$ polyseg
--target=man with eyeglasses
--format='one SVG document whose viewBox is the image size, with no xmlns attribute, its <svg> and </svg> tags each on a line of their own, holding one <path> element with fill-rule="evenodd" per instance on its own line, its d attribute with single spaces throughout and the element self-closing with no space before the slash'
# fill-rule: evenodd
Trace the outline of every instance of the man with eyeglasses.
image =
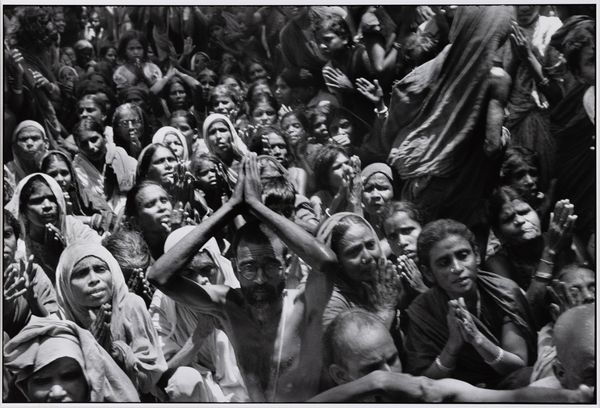
<svg viewBox="0 0 600 408">
<path fill-rule="evenodd" d="M 320 358 L 318 351 L 321 335 L 321 315 L 326 299 L 322 299 L 321 285 L 314 285 L 322 275 L 320 271 L 332 270 L 337 261 L 333 252 L 295 223 L 267 208 L 261 201 L 259 172 L 255 154 L 252 153 L 243 160 L 237 184 L 231 199 L 187 235 L 174 247 L 157 260 L 148 273 L 148 278 L 159 290 L 179 302 L 216 317 L 231 341 L 251 401 L 258 402 L 290 400 L 298 401 L 305 400 L 316 393 Z M 184 268 L 206 241 L 242 211 L 260 221 L 250 221 L 238 231 L 232 244 L 234 269 L 241 287 L 236 289 L 221 285 L 200 285 L 185 277 Z M 286 290 L 284 273 L 288 248 L 302 258 L 313 270 L 309 276 L 306 291 Z"/>
</svg>

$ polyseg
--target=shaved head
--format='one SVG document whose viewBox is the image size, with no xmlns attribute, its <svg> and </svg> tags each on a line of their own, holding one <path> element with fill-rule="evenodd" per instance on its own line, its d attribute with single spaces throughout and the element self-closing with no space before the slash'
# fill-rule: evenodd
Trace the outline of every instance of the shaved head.
<svg viewBox="0 0 600 408">
<path fill-rule="evenodd" d="M 558 319 L 554 327 L 554 338 L 557 354 L 557 361 L 555 365 L 555 373 L 564 388 L 571 389 L 576 389 L 582 384 L 595 386 L 595 303 L 575 307 L 562 314 Z"/>
</svg>

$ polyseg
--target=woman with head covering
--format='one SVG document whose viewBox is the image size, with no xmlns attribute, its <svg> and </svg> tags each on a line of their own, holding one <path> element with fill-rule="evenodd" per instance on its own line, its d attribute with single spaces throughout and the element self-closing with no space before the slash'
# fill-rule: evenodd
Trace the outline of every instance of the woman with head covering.
<svg viewBox="0 0 600 408">
<path fill-rule="evenodd" d="M 371 224 L 377 233 L 380 239 L 384 239 L 382 212 L 384 206 L 394 198 L 393 176 L 391 168 L 383 163 L 374 163 L 365 167 L 361 173 L 363 183 L 362 194 L 362 204 L 365 217 Z M 387 252 L 389 253 L 389 247 L 386 241 Z"/>
<path fill-rule="evenodd" d="M 88 331 L 81 328 L 71 321 L 52 318 L 35 318 L 14 338 L 4 346 L 4 365 L 15 377 L 15 385 L 26 397 L 28 401 L 33 403 L 92 402 L 140 402 L 137 390 L 129 379 Z"/>
<path fill-rule="evenodd" d="M 64 251 L 57 268 L 56 283 L 58 302 L 64 317 L 91 331 L 101 346 L 105 348 L 111 356 L 129 377 L 140 393 L 151 393 L 166 368 L 166 363 L 160 349 L 159 342 L 143 300 L 138 296 L 129 292 L 119 265 L 107 249 L 98 244 L 93 244 L 82 242 L 70 246 Z"/>
<path fill-rule="evenodd" d="M 155 133 L 152 139 L 152 143 L 161 143 L 172 149 L 180 162 L 185 163 L 189 162 L 190 156 L 188 150 L 188 144 L 184 135 L 176 128 L 169 126 L 164 126 Z"/>
<path fill-rule="evenodd" d="M 225 333 L 216 327 L 213 317 L 202 314 L 183 304 L 176 302 L 161 292 L 156 290 L 150 309 L 150 313 L 170 369 L 175 370 L 166 388 L 170 402 L 243 402 L 249 400 L 237 363 L 233 349 Z M 223 284 L 233 288 L 239 288 L 239 283 L 234 274 L 231 262 L 222 256 L 216 240 L 212 237 L 185 267 L 185 276 L 199 284 Z M 166 240 L 164 250 L 168 251 L 182 238 L 195 227 L 187 226 L 173 231 Z"/>
<path fill-rule="evenodd" d="M 95 196 L 104 198 L 113 212 L 118 213 L 124 204 L 124 196 L 131 189 L 135 182 L 135 169 L 137 161 L 128 155 L 125 149 L 107 141 L 102 125 L 96 120 L 92 118 L 83 118 L 75 127 L 73 132 L 79 151 L 73 161 L 73 166 L 76 172 L 78 181 L 83 190 L 88 191 Z"/>
<path fill-rule="evenodd" d="M 48 174 L 57 181 L 66 197 L 67 211 L 69 215 L 74 215 L 84 223 L 92 226 L 97 224 L 92 219 L 94 214 L 99 214 L 105 216 L 107 211 L 112 212 L 103 196 L 95 196 L 92 191 L 80 187 L 76 172 L 71 161 L 67 155 L 61 151 L 57 150 L 51 150 L 42 158 L 41 165 L 41 172 Z M 96 222 L 101 222 L 97 218 Z"/>
<path fill-rule="evenodd" d="M 10 179 L 15 185 L 28 175 L 39 171 L 39 167 L 41 159 L 47 151 L 49 147 L 49 142 L 44 129 L 39 123 L 32 120 L 26 120 L 18 124 L 12 135 L 12 144 L 13 160 L 6 165 L 12 176 Z"/>
<path fill-rule="evenodd" d="M 56 299 L 56 295 L 53 284 L 41 268 L 30 259 L 26 262 L 18 257 L 18 244 L 21 233 L 18 221 L 6 208 L 4 212 L 3 241 L 3 279 L 4 286 L 3 290 L 2 315 L 3 330 L 6 336 L 13 337 L 27 324 L 33 315 L 44 317 L 58 312 L 58 305 Z"/>
<path fill-rule="evenodd" d="M 6 207 L 18 218 L 25 243 L 27 256 L 34 255 L 34 261 L 42 267 L 53 283 L 55 270 L 62 252 L 66 246 L 78 241 L 95 242 L 100 242 L 100 236 L 93 230 L 71 215 L 68 215 L 64 194 L 59 184 L 51 177 L 42 173 L 35 173 L 24 178 L 18 185 L 11 201 Z"/>
<path fill-rule="evenodd" d="M 318 240 L 326 244 L 337 256 L 339 267 L 336 271 L 329 271 L 333 287 L 331 295 L 323 314 L 323 324 L 326 328 L 340 312 L 356 307 L 374 312 L 383 319 L 389 329 L 394 319 L 399 295 L 397 291 L 399 282 L 396 275 L 396 267 L 390 262 L 385 260 L 380 243 L 372 226 L 363 218 L 357 214 L 346 212 L 341 212 L 333 215 L 320 224 L 316 235 Z M 377 285 L 382 282 L 384 277 L 389 280 L 390 290 L 387 296 L 381 296 L 377 291 Z"/>
<path fill-rule="evenodd" d="M 203 123 L 203 129 L 202 133 L 209 151 L 220 159 L 227 167 L 228 175 L 234 183 L 237 178 L 237 168 L 242 158 L 248 153 L 248 149 L 237 133 L 230 119 L 224 115 L 215 113 L 208 116 Z"/>
</svg>

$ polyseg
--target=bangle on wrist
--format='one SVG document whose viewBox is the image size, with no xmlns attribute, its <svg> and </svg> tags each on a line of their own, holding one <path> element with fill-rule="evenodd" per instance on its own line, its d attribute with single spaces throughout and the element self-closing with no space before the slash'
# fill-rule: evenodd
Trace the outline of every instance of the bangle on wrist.
<svg viewBox="0 0 600 408">
<path fill-rule="evenodd" d="M 502 359 L 504 355 L 504 350 L 500 347 L 498 347 L 498 353 L 494 359 L 490 361 L 484 360 L 485 363 L 489 365 L 494 365 L 500 362 Z"/>
<path fill-rule="evenodd" d="M 435 364 L 443 371 L 452 371 L 453 369 L 453 367 L 447 367 L 443 365 L 439 356 L 435 358 Z"/>
<path fill-rule="evenodd" d="M 554 266 L 554 262 L 547 260 L 543 258 L 540 258 L 540 261 L 550 266 Z"/>
<path fill-rule="evenodd" d="M 387 116 L 388 112 L 388 107 L 386 106 L 384 106 L 383 109 L 379 110 L 376 107 L 374 110 L 375 114 L 379 116 Z"/>
<path fill-rule="evenodd" d="M 534 276 L 536 279 L 544 281 L 548 281 L 552 280 L 553 275 L 550 273 L 543 272 L 539 271 L 537 271 Z"/>
</svg>

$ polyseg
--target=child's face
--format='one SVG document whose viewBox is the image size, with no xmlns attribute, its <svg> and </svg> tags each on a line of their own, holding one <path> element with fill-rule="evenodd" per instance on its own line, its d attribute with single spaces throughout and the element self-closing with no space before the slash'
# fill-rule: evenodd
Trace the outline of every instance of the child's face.
<svg viewBox="0 0 600 408">
<path fill-rule="evenodd" d="M 126 57 L 128 61 L 133 62 L 137 61 L 142 59 L 144 55 L 144 50 L 140 42 L 135 39 L 133 39 L 128 42 L 126 49 Z"/>
</svg>

